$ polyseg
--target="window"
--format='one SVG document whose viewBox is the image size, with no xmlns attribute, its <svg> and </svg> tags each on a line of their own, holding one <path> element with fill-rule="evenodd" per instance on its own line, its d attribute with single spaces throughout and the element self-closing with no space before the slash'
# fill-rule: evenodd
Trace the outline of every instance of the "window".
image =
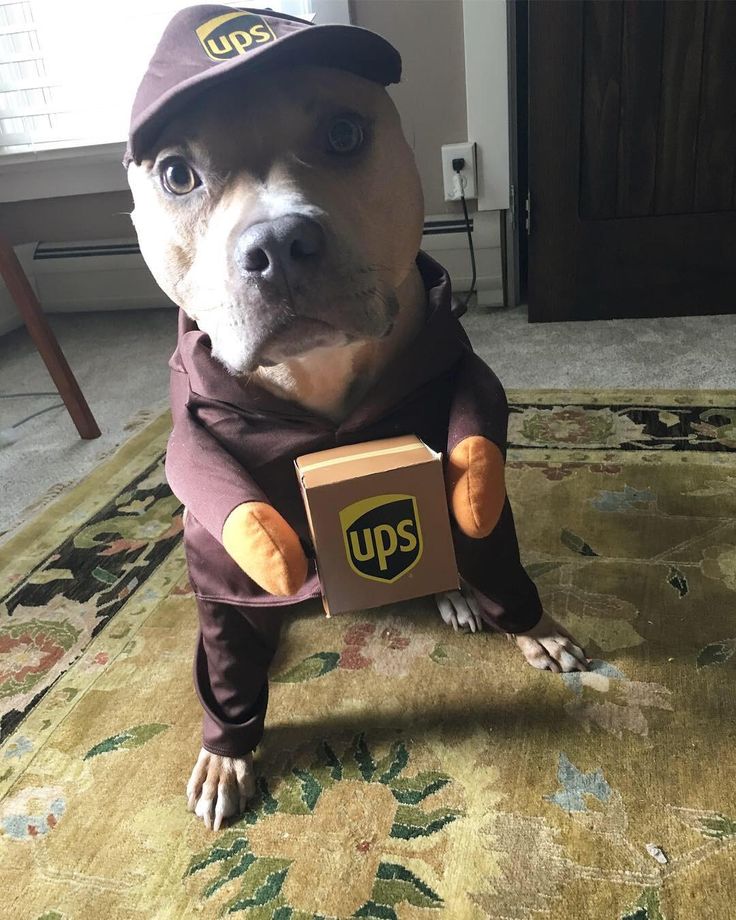
<svg viewBox="0 0 736 920">
<path fill-rule="evenodd" d="M 165 24 L 178 9 L 195 4 L 196 0 L 15 0 L 0 0 L 0 156 L 120 142 L 126 138 L 132 98 Z M 306 18 L 315 10 L 320 22 L 337 21 L 343 14 L 334 0 L 244 0 L 224 5 L 269 8 Z"/>
</svg>

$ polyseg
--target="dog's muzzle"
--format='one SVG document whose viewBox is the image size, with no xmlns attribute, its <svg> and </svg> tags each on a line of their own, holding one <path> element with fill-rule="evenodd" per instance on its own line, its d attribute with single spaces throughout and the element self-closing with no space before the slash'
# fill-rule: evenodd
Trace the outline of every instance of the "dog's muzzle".
<svg viewBox="0 0 736 920">
<path fill-rule="evenodd" d="M 250 372 L 260 365 L 268 365 L 308 353 L 316 348 L 342 346 L 359 339 L 379 338 L 389 333 L 398 308 L 395 298 L 382 294 L 375 280 L 355 263 L 334 234 L 319 221 L 307 215 L 292 213 L 244 227 L 232 244 L 230 284 L 234 311 L 222 330 L 209 328 L 214 354 L 234 373 Z"/>
</svg>

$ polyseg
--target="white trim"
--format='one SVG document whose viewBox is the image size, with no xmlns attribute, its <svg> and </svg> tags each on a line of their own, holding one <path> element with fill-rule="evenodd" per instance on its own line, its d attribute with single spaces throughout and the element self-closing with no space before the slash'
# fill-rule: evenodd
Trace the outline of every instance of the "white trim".
<svg viewBox="0 0 736 920">
<path fill-rule="evenodd" d="M 125 142 L 121 142 L 41 151 L 30 153 L 9 154 L 0 157 L 0 202 L 30 200 L 124 190 L 128 189 L 126 174 L 122 164 Z"/>
<path fill-rule="evenodd" d="M 477 143 L 478 211 L 505 209 L 509 207 L 510 173 L 507 50 L 507 0 L 463 0 L 468 141 Z"/>
</svg>

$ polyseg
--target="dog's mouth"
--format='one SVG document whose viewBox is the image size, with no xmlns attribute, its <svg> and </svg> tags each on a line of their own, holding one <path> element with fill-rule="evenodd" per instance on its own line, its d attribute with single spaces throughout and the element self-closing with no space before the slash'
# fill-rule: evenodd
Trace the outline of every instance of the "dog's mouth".
<svg viewBox="0 0 736 920">
<path fill-rule="evenodd" d="M 366 341 L 382 339 L 391 334 L 399 311 L 399 303 L 392 292 L 383 292 L 372 278 L 364 280 L 367 270 L 351 274 L 332 271 L 320 274 L 321 284 L 308 284 L 303 281 L 290 287 L 279 283 L 235 284 L 232 299 L 226 308 L 210 318 L 202 315 L 205 325 L 195 316 L 201 328 L 210 335 L 213 355 L 234 375 L 238 376 L 306 357 L 314 351 L 329 364 L 329 349 L 336 349 Z"/>
<path fill-rule="evenodd" d="M 302 356 L 317 348 L 340 347 L 355 341 L 357 337 L 322 320 L 305 317 L 296 317 L 269 337 L 261 349 L 258 362 L 261 366 L 273 366 L 288 359 Z"/>
</svg>

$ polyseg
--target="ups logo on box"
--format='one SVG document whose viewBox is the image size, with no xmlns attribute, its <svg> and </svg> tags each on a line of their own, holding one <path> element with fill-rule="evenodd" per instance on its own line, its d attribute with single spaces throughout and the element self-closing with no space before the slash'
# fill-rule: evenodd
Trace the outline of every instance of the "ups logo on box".
<svg viewBox="0 0 736 920">
<path fill-rule="evenodd" d="M 353 571 L 361 577 L 389 584 L 396 581 L 416 566 L 422 556 L 423 544 L 416 499 L 411 495 L 390 494 L 376 496 L 356 502 L 342 509 L 339 514 L 348 563 Z"/>
<path fill-rule="evenodd" d="M 242 55 L 251 49 L 276 39 L 276 36 L 262 17 L 249 13 L 233 12 L 210 19 L 200 26 L 195 32 L 209 58 L 218 62 Z"/>
</svg>

